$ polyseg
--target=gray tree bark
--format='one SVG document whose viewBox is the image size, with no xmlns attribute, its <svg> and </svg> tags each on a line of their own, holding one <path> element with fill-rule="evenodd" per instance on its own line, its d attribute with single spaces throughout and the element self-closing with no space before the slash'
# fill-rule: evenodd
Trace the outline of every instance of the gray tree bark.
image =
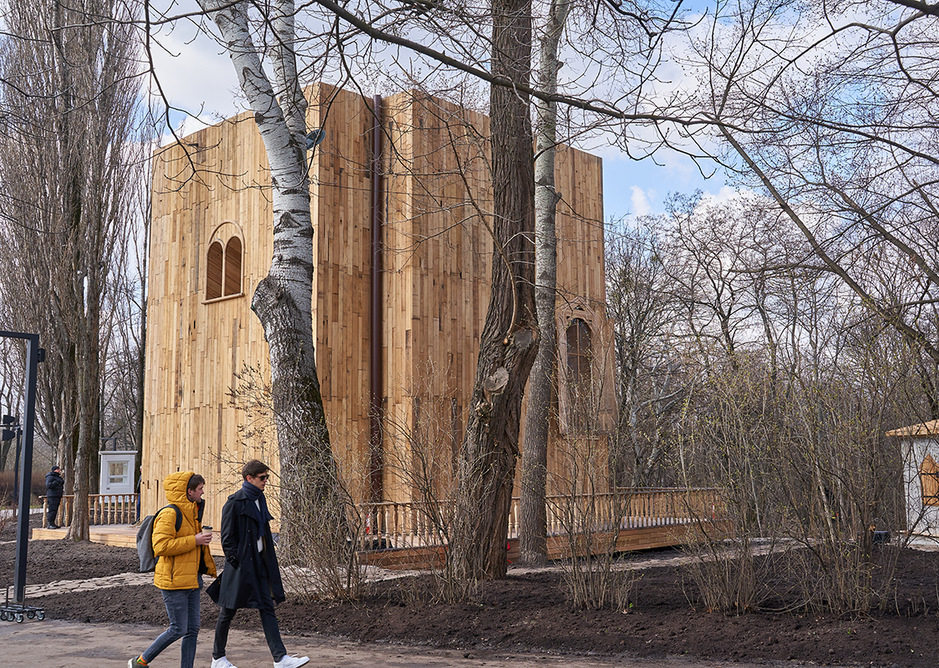
<svg viewBox="0 0 939 668">
<path fill-rule="evenodd" d="M 557 269 L 556 206 L 561 197 L 555 186 L 556 123 L 557 104 L 538 99 L 536 103 L 535 214 L 535 264 L 536 278 L 535 295 L 540 341 L 530 380 L 522 464 L 520 498 L 520 563 L 543 564 L 547 560 L 546 475 L 552 387 L 556 377 L 557 337 L 555 319 Z M 540 61 L 537 86 L 542 92 L 553 94 L 557 92 L 557 75 L 561 65 L 558 58 L 558 47 L 570 8 L 569 0 L 552 0 L 547 17 L 545 34 L 540 43 Z"/>
<path fill-rule="evenodd" d="M 503 578 L 507 568 L 507 530 L 519 441 L 521 404 L 525 385 L 537 351 L 538 336 L 534 303 L 533 191 L 534 187 L 532 140 L 528 94 L 502 86 L 491 86 L 490 105 L 494 207 L 494 240 L 497 254 L 493 261 L 491 296 L 481 341 L 466 433 L 460 456 L 458 475 L 458 503 L 451 554 L 456 571 L 468 578 Z M 531 38 L 531 5 L 527 0 L 498 0 L 493 6 L 492 73 L 507 80 L 527 84 L 530 74 Z"/>
</svg>

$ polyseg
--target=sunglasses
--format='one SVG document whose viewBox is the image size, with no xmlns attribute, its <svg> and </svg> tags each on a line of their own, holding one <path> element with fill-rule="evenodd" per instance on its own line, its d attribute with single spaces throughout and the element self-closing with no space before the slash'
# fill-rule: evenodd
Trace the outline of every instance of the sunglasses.
<svg viewBox="0 0 939 668">
<path fill-rule="evenodd" d="M 271 474 L 263 474 L 255 477 L 258 479 L 264 481 L 268 479 L 270 475 Z"/>
</svg>

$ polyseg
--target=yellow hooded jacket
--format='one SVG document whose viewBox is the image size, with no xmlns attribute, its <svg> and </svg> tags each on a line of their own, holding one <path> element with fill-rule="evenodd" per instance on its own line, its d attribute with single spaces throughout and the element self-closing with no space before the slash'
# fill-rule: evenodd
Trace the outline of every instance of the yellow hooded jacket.
<svg viewBox="0 0 939 668">
<path fill-rule="evenodd" d="M 182 517 L 179 532 L 175 528 L 176 514 L 171 508 L 161 511 L 154 522 L 152 536 L 154 554 L 159 557 L 154 574 L 154 585 L 164 590 L 195 589 L 199 587 L 198 576 L 200 563 L 204 561 L 208 575 L 216 576 L 215 564 L 208 547 L 196 545 L 195 536 L 202 531 L 200 506 L 187 498 L 187 486 L 193 471 L 183 471 L 170 474 L 165 479 L 163 485 L 167 501 L 180 509 Z"/>
</svg>

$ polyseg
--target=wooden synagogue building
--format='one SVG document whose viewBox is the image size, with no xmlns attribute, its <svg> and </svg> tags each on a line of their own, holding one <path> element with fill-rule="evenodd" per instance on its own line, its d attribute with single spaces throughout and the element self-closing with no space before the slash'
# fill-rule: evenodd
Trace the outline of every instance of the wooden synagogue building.
<svg viewBox="0 0 939 668">
<path fill-rule="evenodd" d="M 322 128 L 326 138 L 309 154 L 314 245 L 313 308 L 318 370 L 334 451 L 349 479 L 376 460 L 386 463 L 353 491 L 361 501 L 409 502 L 413 489 L 393 462 L 406 462 L 418 442 L 430 448 L 442 495 L 450 482 L 471 393 L 479 341 L 488 304 L 493 244 L 480 214 L 491 212 L 488 117 L 414 91 L 372 99 L 320 83 L 309 89 L 308 128 Z M 240 463 L 257 456 L 278 472 L 278 456 L 272 426 L 232 405 L 230 393 L 245 368 L 269 378 L 268 346 L 250 305 L 253 289 L 269 269 L 273 245 L 269 174 L 264 147 L 250 112 L 192 134 L 154 154 L 147 324 L 144 439 L 140 512 L 150 514 L 164 504 L 161 480 L 172 471 L 192 469 L 206 477 L 207 523 L 218 527 L 223 502 L 240 484 Z M 549 473 L 567 439 L 595 439 L 605 453 L 605 435 L 614 420 L 612 340 L 605 318 L 604 234 L 601 159 L 575 149 L 561 146 L 557 158 L 558 220 L 558 375 L 549 451 Z M 377 460 L 369 455 L 375 426 L 369 419 L 377 399 L 381 410 L 380 439 L 383 456 Z M 597 399 L 586 416 L 574 406 L 587 394 Z"/>
</svg>

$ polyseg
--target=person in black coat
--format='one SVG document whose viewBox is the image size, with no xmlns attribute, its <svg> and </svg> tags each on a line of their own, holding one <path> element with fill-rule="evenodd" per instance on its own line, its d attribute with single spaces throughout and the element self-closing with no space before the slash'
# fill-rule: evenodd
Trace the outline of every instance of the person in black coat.
<svg viewBox="0 0 939 668">
<path fill-rule="evenodd" d="M 50 472 L 46 474 L 47 519 L 47 528 L 52 529 L 56 529 L 61 528 L 55 522 L 64 490 L 64 480 L 61 475 L 61 470 L 59 466 L 53 466 Z"/>
<path fill-rule="evenodd" d="M 239 608 L 255 608 L 259 610 L 263 629 L 276 668 L 296 668 L 308 663 L 308 657 L 287 656 L 273 606 L 286 600 L 269 523 L 271 519 L 263 492 L 270 474 L 268 466 L 257 460 L 251 460 L 244 465 L 242 472 L 244 481 L 241 489 L 229 497 L 222 510 L 221 529 L 221 542 L 226 562 L 220 577 L 207 589 L 207 593 L 220 608 L 215 634 L 212 668 L 235 668 L 226 656 L 227 641 L 231 622 Z"/>
</svg>

